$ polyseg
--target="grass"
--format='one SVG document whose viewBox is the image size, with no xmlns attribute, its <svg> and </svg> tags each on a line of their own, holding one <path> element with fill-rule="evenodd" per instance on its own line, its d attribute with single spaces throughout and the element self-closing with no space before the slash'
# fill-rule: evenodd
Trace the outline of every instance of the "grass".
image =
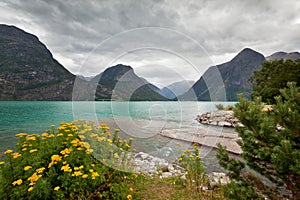
<svg viewBox="0 0 300 200">
<path fill-rule="evenodd" d="M 135 192 L 137 199 L 146 200 L 191 200 L 214 199 L 218 199 L 222 200 L 225 199 L 220 188 L 215 188 L 209 191 L 204 191 L 204 190 L 199 193 L 195 188 L 186 188 L 185 181 L 177 177 L 164 178 L 162 179 L 157 176 L 155 177 L 145 177 L 137 181 L 132 185 L 135 189 Z"/>
</svg>

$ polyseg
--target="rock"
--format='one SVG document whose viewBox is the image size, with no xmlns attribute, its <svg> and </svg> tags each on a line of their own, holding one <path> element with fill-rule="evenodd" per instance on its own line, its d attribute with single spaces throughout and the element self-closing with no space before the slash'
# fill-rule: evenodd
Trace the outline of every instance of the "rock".
<svg viewBox="0 0 300 200">
<path fill-rule="evenodd" d="M 213 172 L 207 175 L 207 176 L 211 185 L 214 186 L 216 186 L 220 184 L 223 185 L 228 184 L 230 181 L 229 177 L 224 173 L 221 173 Z"/>
<path fill-rule="evenodd" d="M 198 115 L 196 119 L 199 123 L 206 125 L 210 125 L 228 127 L 232 127 L 241 126 L 241 124 L 238 119 L 234 117 L 234 112 L 232 111 L 219 110 L 219 111 L 212 112 L 208 112 L 201 115 Z"/>
<path fill-rule="evenodd" d="M 160 178 L 178 177 L 183 180 L 186 180 L 186 176 L 187 172 L 182 167 L 175 163 L 169 163 L 167 160 L 155 157 L 143 152 L 138 152 L 140 153 L 136 153 L 133 157 L 134 158 L 135 170 L 136 173 L 142 173 L 146 175 L 151 176 L 160 175 Z M 210 185 L 214 187 L 220 185 L 218 184 L 225 185 L 223 184 L 228 184 L 230 181 L 229 177 L 224 173 L 220 173 L 214 172 L 207 175 Z M 209 189 L 205 186 L 203 186 L 202 190 L 206 190 Z"/>
<path fill-rule="evenodd" d="M 153 175 L 158 174 L 159 170 L 162 174 L 166 173 L 168 173 L 163 176 L 170 176 L 170 174 L 173 176 L 178 176 L 182 174 L 183 174 L 183 169 L 175 164 L 171 163 L 170 164 L 167 160 L 155 157 L 143 152 L 138 152 L 140 153 L 135 153 L 133 157 L 134 159 L 135 172 L 137 173 L 141 173 L 152 176 Z"/>
<path fill-rule="evenodd" d="M 170 172 L 163 172 L 162 175 L 163 178 L 167 178 L 172 176 L 174 175 Z"/>
</svg>

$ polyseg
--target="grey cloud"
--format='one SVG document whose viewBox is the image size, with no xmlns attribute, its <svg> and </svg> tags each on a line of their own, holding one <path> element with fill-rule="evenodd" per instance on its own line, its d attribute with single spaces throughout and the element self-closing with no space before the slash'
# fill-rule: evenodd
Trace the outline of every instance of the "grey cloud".
<svg viewBox="0 0 300 200">
<path fill-rule="evenodd" d="M 57 0 L 48 1 L 44 0 L 16 0 L 12 1 L 7 0 L 0 2 L 0 22 L 12 24 L 36 35 L 45 43 L 52 52 L 54 57 L 58 57 L 60 62 L 74 73 L 78 72 L 88 75 L 96 74 L 104 70 L 102 64 L 112 61 L 119 55 L 126 54 L 119 61 L 143 66 L 150 64 L 161 64 L 162 59 L 179 72 L 184 67 L 174 57 L 142 50 L 138 55 L 129 56 L 130 52 L 137 48 L 148 46 L 159 47 L 167 51 L 173 51 L 179 54 L 204 68 L 210 65 L 208 55 L 225 63 L 232 56 L 245 47 L 249 47 L 268 55 L 276 51 L 299 51 L 300 31 L 300 25 L 294 22 L 300 19 L 300 2 L 293 0 L 285 0 L 284 3 L 280 0 L 265 1 L 257 0 L 248 1 L 230 0 L 223 1 L 219 0 L 193 0 L 189 1 L 177 0 L 143 0 L 139 1 L 131 0 L 92 0 L 88 1 L 72 0 L 61 1 Z M 181 33 L 177 34 L 159 29 L 150 31 L 136 31 L 118 38 L 120 32 L 140 27 L 158 27 L 169 28 Z M 137 70 L 158 81 L 168 72 L 161 72 L 159 77 L 146 70 Z M 115 36 L 109 43 L 105 43 L 105 39 Z M 199 78 L 198 74 L 192 78 Z M 195 41 L 191 42 L 190 37 Z"/>
</svg>

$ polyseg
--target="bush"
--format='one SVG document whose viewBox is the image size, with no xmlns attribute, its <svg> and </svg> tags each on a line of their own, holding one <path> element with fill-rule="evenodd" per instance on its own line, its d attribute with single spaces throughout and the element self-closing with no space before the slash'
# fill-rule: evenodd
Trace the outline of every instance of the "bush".
<svg viewBox="0 0 300 200">
<path fill-rule="evenodd" d="M 196 192 L 200 195 L 201 195 L 202 187 L 206 186 L 208 185 L 208 181 L 205 174 L 204 167 L 204 166 L 200 158 L 200 150 L 196 142 L 193 146 L 193 150 L 188 149 L 188 150 L 183 151 L 181 157 L 177 160 L 179 160 L 179 162 L 185 170 L 186 174 L 186 188 L 190 190 Z"/>
<path fill-rule="evenodd" d="M 0 162 L 0 199 L 103 199 L 131 199 L 132 197 L 127 177 L 131 177 L 129 173 L 110 167 L 94 158 L 91 152 L 100 150 L 106 152 L 105 157 L 110 163 L 123 163 L 124 156 L 121 161 L 121 152 L 127 152 L 130 148 L 130 142 L 120 141 L 116 141 L 118 129 L 111 137 L 108 131 L 109 128 L 104 124 L 98 128 L 81 121 L 71 123 L 61 123 L 57 130 L 52 125 L 51 129 L 41 134 L 33 134 L 29 135 L 25 133 L 16 134 L 19 138 L 15 151 L 11 150 L 6 150 L 4 160 Z M 97 141 L 97 145 L 87 143 L 92 138 Z M 85 137 L 89 139 L 84 141 Z"/>
<path fill-rule="evenodd" d="M 250 102 L 244 98 L 240 97 L 239 102 L 234 109 L 235 115 L 245 127 L 235 127 L 241 138 L 242 139 L 238 142 L 244 152 L 241 155 L 244 159 L 249 167 L 270 179 L 278 187 L 284 185 L 292 192 L 294 200 L 300 197 L 300 164 L 299 160 L 300 156 L 300 88 L 297 88 L 295 83 L 288 83 L 288 88 L 280 90 L 281 95 L 275 98 L 276 104 L 270 106 L 273 109 L 265 109 L 265 104 L 258 97 L 255 102 Z M 229 175 L 236 180 L 242 185 L 251 185 L 251 190 L 255 190 L 258 195 L 272 189 L 265 185 L 259 184 L 243 174 L 244 163 L 233 159 L 229 158 L 223 147 L 219 146 L 218 157 L 222 166 L 230 171 Z M 268 194 L 270 198 L 275 198 L 282 195 L 282 191 L 278 190 Z"/>
<path fill-rule="evenodd" d="M 268 61 L 264 62 L 260 70 L 254 72 L 254 75 L 249 79 L 253 84 L 253 91 L 251 96 L 254 98 L 259 96 L 263 102 L 275 104 L 276 103 L 274 97 L 281 94 L 280 89 L 285 88 L 288 82 L 297 82 L 297 86 L 300 87 L 300 59 L 299 59 L 295 61 L 289 60 L 280 60 Z"/>
</svg>

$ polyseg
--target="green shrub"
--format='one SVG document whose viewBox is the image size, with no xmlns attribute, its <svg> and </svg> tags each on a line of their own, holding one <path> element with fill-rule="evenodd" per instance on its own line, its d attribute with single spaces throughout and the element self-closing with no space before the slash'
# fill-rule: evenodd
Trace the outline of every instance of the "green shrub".
<svg viewBox="0 0 300 200">
<path fill-rule="evenodd" d="M 132 198 L 131 193 L 132 192 L 128 184 L 128 177 L 131 177 L 129 173 L 108 166 L 95 158 L 92 153 L 99 149 L 92 149 L 101 146 L 102 152 L 107 151 L 106 158 L 115 163 L 122 163 L 116 153 L 127 152 L 130 148 L 130 143 L 123 141 L 116 141 L 113 137 L 117 137 L 118 130 L 111 136 L 108 132 L 108 127 L 104 124 L 98 128 L 81 121 L 70 123 L 61 123 L 56 132 L 53 125 L 50 130 L 40 134 L 33 134 L 29 135 L 24 133 L 16 134 L 19 138 L 15 151 L 11 150 L 6 150 L 4 160 L 0 162 L 0 199 L 128 199 Z M 95 138 L 98 146 L 90 144 L 83 138 Z"/>
<path fill-rule="evenodd" d="M 186 174 L 186 186 L 188 190 L 193 191 L 199 193 L 199 195 L 201 195 L 202 187 L 203 187 L 208 185 L 208 181 L 205 174 L 204 166 L 200 158 L 200 150 L 197 144 L 194 144 L 192 150 L 188 149 L 189 150 L 182 151 L 182 155 L 180 156 L 178 160 L 181 165 L 185 170 Z"/>
<path fill-rule="evenodd" d="M 221 165 L 226 169 L 230 171 L 229 175 L 238 182 L 241 186 L 246 185 L 249 189 L 249 194 L 255 190 L 258 196 L 265 192 L 271 198 L 282 198 L 284 194 L 279 188 L 284 185 L 290 190 L 293 196 L 289 195 L 288 198 L 299 199 L 300 195 L 300 164 L 299 160 L 300 156 L 300 141 L 299 137 L 300 129 L 300 88 L 296 86 L 296 83 L 288 83 L 286 88 L 280 90 L 281 95 L 274 98 L 276 103 L 271 105 L 266 108 L 266 104 L 262 102 L 261 98 L 257 98 L 254 102 L 250 102 L 246 99 L 240 96 L 239 103 L 235 105 L 234 110 L 235 115 L 245 127 L 235 127 L 241 139 L 238 142 L 244 152 L 241 155 L 245 162 L 238 161 L 232 158 L 229 158 L 227 152 L 219 144 L 218 157 Z M 246 176 L 241 172 L 246 164 L 257 172 L 266 177 L 278 187 L 270 189 L 268 185 L 264 185 Z M 241 187 L 240 192 L 246 193 L 243 189 Z"/>
</svg>

